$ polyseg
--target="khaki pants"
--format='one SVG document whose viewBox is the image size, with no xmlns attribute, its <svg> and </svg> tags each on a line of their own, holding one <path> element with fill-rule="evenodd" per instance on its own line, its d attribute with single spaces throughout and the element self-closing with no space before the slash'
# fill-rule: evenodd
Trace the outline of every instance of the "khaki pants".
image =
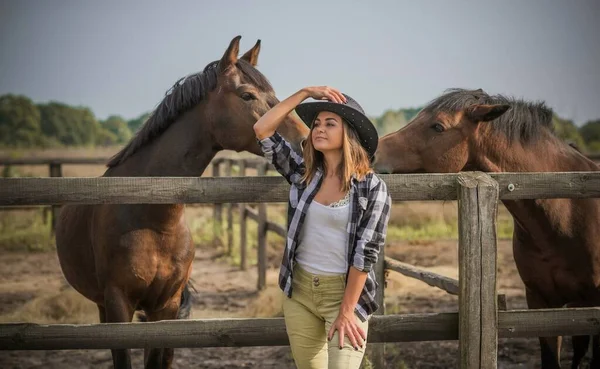
<svg viewBox="0 0 600 369">
<path fill-rule="evenodd" d="M 332 324 L 338 315 L 345 288 L 345 275 L 333 276 L 314 275 L 296 265 L 294 269 L 292 298 L 284 296 L 283 307 L 284 318 L 294 360 L 298 369 L 335 369 L 339 368 L 350 369 L 359 369 L 367 342 L 358 351 L 353 348 L 349 341 L 348 336 L 344 337 L 344 344 L 343 349 L 339 349 L 339 333 L 337 329 L 332 340 L 328 342 L 327 335 Z M 356 316 L 356 321 L 366 334 L 368 330 L 368 320 L 364 323 Z"/>
</svg>

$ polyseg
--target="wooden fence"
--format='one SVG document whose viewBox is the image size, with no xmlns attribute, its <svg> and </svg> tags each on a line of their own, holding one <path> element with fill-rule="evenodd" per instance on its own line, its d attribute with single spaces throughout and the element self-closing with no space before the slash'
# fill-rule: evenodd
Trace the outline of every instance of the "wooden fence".
<svg viewBox="0 0 600 369">
<path fill-rule="evenodd" d="M 240 230 L 240 266 L 242 270 L 246 270 L 248 263 L 248 256 L 247 219 L 254 220 L 257 224 L 257 258 L 258 276 L 257 287 L 260 291 L 266 287 L 267 257 L 267 232 L 274 232 L 285 239 L 287 231 L 285 227 L 273 222 L 268 221 L 267 208 L 265 203 L 259 203 L 254 209 L 245 203 L 239 203 L 238 207 Z M 275 170 L 264 158 L 242 158 L 238 159 L 222 158 L 217 158 L 212 161 L 212 176 L 215 178 L 221 176 L 222 172 L 225 177 L 232 177 L 232 170 L 234 166 L 238 166 L 238 174 L 241 178 L 246 176 L 246 169 L 251 167 L 255 169 L 258 176 L 265 176 L 268 170 Z M 227 223 L 226 236 L 226 249 L 228 254 L 231 254 L 233 247 L 233 222 L 234 204 L 229 203 L 225 205 Z M 224 206 L 219 203 L 215 203 L 213 213 L 213 231 L 216 238 L 221 235 L 223 227 L 222 216 Z M 224 164 L 224 173 L 219 169 Z"/>
<path fill-rule="evenodd" d="M 600 308 L 558 309 L 527 311 L 498 311 L 496 284 L 496 212 L 498 199 L 579 198 L 600 197 L 600 172 L 544 173 L 493 173 L 467 172 L 456 174 L 381 175 L 395 201 L 432 200 L 458 200 L 459 222 L 459 276 L 458 283 L 459 313 L 373 316 L 368 338 L 371 343 L 432 340 L 459 340 L 461 368 L 497 368 L 497 337 L 532 337 L 562 335 L 585 335 L 600 334 Z M 118 203 L 270 203 L 287 201 L 289 187 L 283 178 L 276 176 L 201 178 L 9 178 L 0 180 L 0 206 Z M 0 324 L 0 350 L 104 348 L 260 346 L 288 344 L 282 319 L 216 319 L 207 320 L 81 325 Z M 383 272 L 385 258 L 381 257 L 377 266 Z"/>
</svg>

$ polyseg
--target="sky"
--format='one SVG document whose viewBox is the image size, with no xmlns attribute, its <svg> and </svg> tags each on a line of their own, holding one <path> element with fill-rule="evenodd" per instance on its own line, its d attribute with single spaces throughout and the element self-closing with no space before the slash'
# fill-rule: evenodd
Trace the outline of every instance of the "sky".
<svg viewBox="0 0 600 369">
<path fill-rule="evenodd" d="M 279 98 L 284 98 L 305 86 L 328 85 L 339 89 L 356 99 L 369 115 L 379 115 L 386 110 L 421 106 L 451 87 L 482 88 L 490 94 L 500 93 L 530 100 L 544 100 L 560 115 L 581 124 L 588 120 L 600 118 L 600 0 L 564 1 L 560 0 L 452 1 L 359 1 L 341 0 L 319 1 L 182 1 L 0 0 L 0 94 L 10 93 L 27 95 L 36 102 L 58 101 L 73 105 L 89 106 L 100 120 L 114 114 L 130 119 L 153 109 L 177 79 L 201 71 L 206 64 L 221 57 L 232 38 L 241 34 L 241 53 L 252 47 L 258 38 L 263 42 L 258 67 L 271 81 Z"/>
</svg>

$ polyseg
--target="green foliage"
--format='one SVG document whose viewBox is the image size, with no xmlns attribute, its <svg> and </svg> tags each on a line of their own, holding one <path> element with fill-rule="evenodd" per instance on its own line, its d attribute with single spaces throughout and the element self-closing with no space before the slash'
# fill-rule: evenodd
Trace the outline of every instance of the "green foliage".
<svg viewBox="0 0 600 369">
<path fill-rule="evenodd" d="M 583 125 L 579 130 L 583 139 L 585 142 L 590 152 L 600 152 L 600 119 L 596 120 L 590 121 Z"/>
<path fill-rule="evenodd" d="M 41 113 L 41 124 L 42 132 L 46 137 L 53 138 L 61 144 L 68 146 L 74 146 L 91 145 L 95 144 L 95 136 L 99 129 L 98 123 L 93 113 L 89 108 L 81 107 L 74 107 L 64 104 L 55 102 L 51 102 L 47 104 L 41 104 L 38 106 Z"/>
<path fill-rule="evenodd" d="M 380 136 L 386 135 L 386 134 L 394 132 L 407 125 L 422 108 L 408 108 L 410 109 L 389 110 L 385 111 L 380 117 L 371 117 L 371 119 L 375 125 L 377 129 Z"/>
<path fill-rule="evenodd" d="M 559 117 L 555 114 L 553 117 L 553 124 L 556 135 L 568 143 L 572 143 L 576 145 L 582 151 L 586 151 L 586 146 L 584 141 L 576 125 L 570 120 L 563 119 Z"/>
<path fill-rule="evenodd" d="M 151 114 L 150 112 L 147 112 L 142 114 L 138 117 L 134 119 L 128 121 L 127 124 L 129 128 L 132 133 L 136 133 L 140 127 L 144 124 Z"/>
<path fill-rule="evenodd" d="M 131 120 L 125 120 L 122 116 L 112 115 L 100 123 L 88 107 L 71 106 L 58 102 L 50 102 L 36 105 L 26 96 L 7 94 L 0 97 L 0 146 L 13 148 L 89 146 L 100 146 L 121 145 L 127 143 L 132 137 L 145 123 L 152 113 L 146 112 Z M 554 130 L 559 137 L 569 143 L 575 144 L 583 152 L 600 152 L 600 120 L 589 121 L 579 129 L 572 121 L 553 115 Z M 420 111 L 421 107 L 392 110 L 388 110 L 378 117 L 370 117 L 381 136 L 394 132 L 408 124 Z"/>
<path fill-rule="evenodd" d="M 119 116 L 114 115 L 101 122 L 101 127 L 107 131 L 113 134 L 117 141 L 117 143 L 124 143 L 128 142 L 131 138 L 132 134 L 127 122 L 123 118 Z"/>
<path fill-rule="evenodd" d="M 40 111 L 30 99 L 24 96 L 8 94 L 0 97 L 0 144 L 7 147 L 29 147 L 38 146 L 41 142 Z"/>
</svg>

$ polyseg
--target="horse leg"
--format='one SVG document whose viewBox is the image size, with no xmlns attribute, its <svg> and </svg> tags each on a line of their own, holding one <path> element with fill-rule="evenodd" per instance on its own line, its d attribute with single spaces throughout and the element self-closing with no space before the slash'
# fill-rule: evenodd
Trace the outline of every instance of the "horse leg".
<svg viewBox="0 0 600 369">
<path fill-rule="evenodd" d="M 153 348 L 145 351 L 145 369 L 167 369 L 171 368 L 172 363 L 174 356 L 174 348 Z M 172 298 L 162 310 L 147 313 L 148 321 L 172 320 L 176 319 L 178 314 L 180 301 L 180 295 L 176 298 Z"/>
<path fill-rule="evenodd" d="M 105 313 L 105 322 L 112 323 L 131 322 L 135 311 L 134 307 L 130 302 L 123 291 L 115 287 L 108 287 L 105 291 L 105 303 L 104 307 Z M 125 349 L 112 349 L 113 364 L 115 369 L 131 369 L 131 363 L 129 350 Z"/>
<path fill-rule="evenodd" d="M 106 312 L 103 306 L 102 306 L 98 304 L 97 306 L 99 311 L 99 319 L 100 323 L 106 323 Z"/>
<path fill-rule="evenodd" d="M 582 360 L 585 356 L 587 352 L 589 345 L 590 340 L 590 336 L 572 336 L 573 355 L 571 369 L 578 369 L 580 364 Z"/>
<path fill-rule="evenodd" d="M 600 369 L 600 335 L 595 335 L 593 336 L 592 345 L 592 360 L 590 364 L 590 369 Z"/>
<path fill-rule="evenodd" d="M 541 352 L 541 369 L 560 369 L 560 352 L 562 340 L 561 335 L 556 337 L 539 337 Z M 526 298 L 529 309 L 556 308 L 560 306 L 553 306 L 553 304 L 549 304 L 540 294 L 526 287 Z"/>
</svg>

